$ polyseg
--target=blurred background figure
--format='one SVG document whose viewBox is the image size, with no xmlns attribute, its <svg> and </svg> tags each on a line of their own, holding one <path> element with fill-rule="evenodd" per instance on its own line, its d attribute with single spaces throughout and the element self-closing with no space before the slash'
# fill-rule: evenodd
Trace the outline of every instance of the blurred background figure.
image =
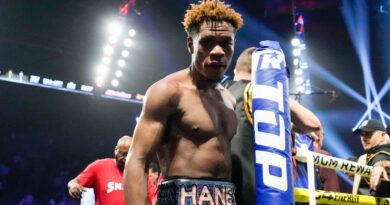
<svg viewBox="0 0 390 205">
<path fill-rule="evenodd" d="M 321 190 L 339 192 L 340 190 L 339 182 L 337 174 L 335 170 L 334 169 L 324 168 L 326 167 L 315 166 L 315 169 L 317 180 L 316 179 L 317 185 L 317 189 Z M 323 144 L 324 132 L 323 134 L 323 129 L 321 126 L 321 129 L 317 131 L 311 133 L 308 135 L 312 136 L 314 148 L 314 152 L 330 156 L 332 156 L 332 154 L 322 148 Z"/>
<path fill-rule="evenodd" d="M 132 137 L 128 136 L 122 136 L 118 141 L 114 151 L 114 158 L 99 159 L 95 161 L 89 165 L 75 178 L 69 181 L 68 185 L 69 195 L 75 198 L 80 199 L 84 191 L 85 193 L 85 187 L 94 188 L 95 202 L 97 205 L 106 204 L 113 204 L 118 205 L 125 204 L 123 188 L 122 184 L 123 178 L 123 172 L 125 164 L 128 151 L 132 143 Z"/>
<path fill-rule="evenodd" d="M 158 185 L 160 185 L 162 181 L 162 177 L 160 168 L 159 164 L 153 161 L 149 164 L 148 181 L 148 205 L 155 205 L 157 201 L 158 191 Z"/>
</svg>

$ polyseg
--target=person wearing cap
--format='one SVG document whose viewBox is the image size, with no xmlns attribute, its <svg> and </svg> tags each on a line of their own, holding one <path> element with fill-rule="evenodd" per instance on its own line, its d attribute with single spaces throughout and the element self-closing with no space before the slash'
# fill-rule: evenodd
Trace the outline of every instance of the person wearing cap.
<svg viewBox="0 0 390 205">
<path fill-rule="evenodd" d="M 366 153 L 366 157 L 361 157 L 360 161 L 365 158 L 365 164 L 372 166 L 379 164 L 381 164 L 381 161 L 390 161 L 390 145 L 388 142 L 388 135 L 386 132 L 386 128 L 382 122 L 378 120 L 372 119 L 363 122 L 357 129 L 353 131 L 353 134 L 360 135 L 361 142 L 364 149 Z M 359 192 L 365 194 L 369 194 L 374 196 L 383 197 L 390 197 L 390 182 L 386 181 L 382 181 L 378 182 L 376 186 L 371 186 L 374 188 L 367 192 L 370 187 L 370 178 L 363 177 L 364 180 L 360 180 L 360 177 L 355 177 L 355 179 L 361 182 L 354 185 L 359 184 Z"/>
</svg>

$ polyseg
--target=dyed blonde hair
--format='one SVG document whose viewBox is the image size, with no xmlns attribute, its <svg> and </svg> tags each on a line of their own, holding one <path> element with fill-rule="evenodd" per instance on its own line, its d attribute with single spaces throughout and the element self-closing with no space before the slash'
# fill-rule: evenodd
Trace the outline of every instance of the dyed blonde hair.
<svg viewBox="0 0 390 205">
<path fill-rule="evenodd" d="M 190 8 L 186 10 L 186 14 L 182 23 L 187 34 L 190 35 L 195 31 L 198 32 L 201 23 L 205 21 L 225 21 L 231 23 L 236 31 L 243 26 L 243 20 L 240 14 L 233 9 L 228 5 L 218 0 L 204 0 L 197 3 L 199 4 L 190 4 Z"/>
</svg>

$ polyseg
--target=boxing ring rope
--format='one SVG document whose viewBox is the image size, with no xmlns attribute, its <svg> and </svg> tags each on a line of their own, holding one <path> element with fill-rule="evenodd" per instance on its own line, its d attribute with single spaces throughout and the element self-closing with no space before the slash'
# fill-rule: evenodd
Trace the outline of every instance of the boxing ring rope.
<svg viewBox="0 0 390 205">
<path fill-rule="evenodd" d="M 361 175 L 367 177 L 371 175 L 372 166 L 363 165 L 355 162 L 334 157 L 310 151 L 306 147 L 302 147 L 297 149 L 296 159 L 301 162 L 307 163 L 309 182 L 309 189 L 298 188 L 294 188 L 294 194 L 295 202 L 300 202 L 312 204 L 320 203 L 321 204 L 335 204 L 339 205 L 362 204 L 366 205 L 386 204 L 390 204 L 390 198 L 383 198 L 364 195 L 360 195 L 336 192 L 317 190 L 314 189 L 314 169 L 308 169 L 314 167 L 314 165 L 342 171 L 345 172 Z M 309 178 L 313 178 L 312 180 Z"/>
<path fill-rule="evenodd" d="M 356 162 L 351 161 L 338 158 L 318 153 L 303 149 L 298 148 L 297 151 L 296 158 L 298 161 L 306 163 L 308 154 L 312 155 L 314 164 L 315 165 L 332 169 L 340 170 L 340 171 L 361 175 L 366 177 L 370 177 L 371 169 L 372 171 L 372 166 L 363 165 Z"/>
<path fill-rule="evenodd" d="M 382 204 L 380 205 L 390 204 L 390 198 L 382 198 L 364 195 L 348 194 L 349 193 L 332 192 L 328 191 L 316 190 L 315 193 L 315 199 L 317 203 L 321 204 L 344 205 L 358 204 L 361 205 L 373 205 Z M 295 201 L 305 203 L 309 202 L 309 193 L 308 189 L 298 188 L 294 188 L 294 191 Z"/>
</svg>

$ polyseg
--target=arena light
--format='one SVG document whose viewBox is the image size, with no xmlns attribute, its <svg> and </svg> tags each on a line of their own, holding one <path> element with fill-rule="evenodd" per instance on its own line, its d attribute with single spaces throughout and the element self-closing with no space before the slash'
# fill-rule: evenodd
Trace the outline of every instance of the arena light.
<svg viewBox="0 0 390 205">
<path fill-rule="evenodd" d="M 115 76 L 119 78 L 123 76 L 123 74 L 122 70 L 116 70 L 115 75 Z"/>
<path fill-rule="evenodd" d="M 128 50 L 124 50 L 121 52 L 121 56 L 124 58 L 127 58 L 129 55 L 129 51 Z"/>
<path fill-rule="evenodd" d="M 127 38 L 124 40 L 124 46 L 127 47 L 131 47 L 133 45 L 133 41 L 131 39 Z"/>
<path fill-rule="evenodd" d="M 20 77 L 23 72 L 21 71 L 18 73 L 14 73 L 11 71 L 8 72 L 0 75 L 0 81 L 3 81 L 12 83 L 16 83 L 35 87 L 52 89 L 60 91 L 80 94 L 92 96 L 98 96 L 115 100 L 125 101 L 129 103 L 136 104 L 143 104 L 142 100 L 138 100 L 137 98 L 133 99 L 131 98 L 132 94 L 121 91 L 113 91 L 118 94 L 120 94 L 115 97 L 106 96 L 105 94 L 100 94 L 101 92 L 94 93 L 93 91 L 99 86 L 103 86 L 105 81 L 103 76 L 94 79 L 94 83 L 99 85 L 95 87 L 88 85 L 83 85 L 81 84 L 79 90 L 77 84 L 71 81 L 65 83 L 61 80 L 53 80 L 49 78 L 32 75 L 24 75 L 23 73 L 23 78 Z M 40 79 L 43 81 L 40 84 Z M 119 86 L 119 80 L 118 83 Z"/>
<path fill-rule="evenodd" d="M 117 39 L 117 38 L 113 36 L 109 36 L 108 41 L 110 44 L 116 44 L 118 40 Z"/>
<path fill-rule="evenodd" d="M 295 47 L 298 47 L 300 44 L 300 40 L 298 38 L 294 38 L 291 40 L 291 44 Z"/>
<path fill-rule="evenodd" d="M 75 90 L 76 88 L 76 84 L 73 82 L 69 82 L 66 84 L 66 88 L 68 89 Z"/>
<path fill-rule="evenodd" d="M 123 29 L 121 24 L 117 22 L 113 21 L 114 22 L 109 23 L 108 28 L 108 32 L 112 35 L 117 36 L 122 32 L 122 28 Z"/>
<path fill-rule="evenodd" d="M 117 65 L 122 68 L 126 65 L 126 64 L 125 60 L 121 59 L 120 59 L 117 61 Z"/>
<path fill-rule="evenodd" d="M 296 66 L 300 65 L 299 64 L 299 60 L 300 59 L 296 58 L 293 60 L 293 64 Z"/>
<path fill-rule="evenodd" d="M 306 62 L 300 62 L 300 66 L 298 66 L 302 69 L 304 69 L 308 68 L 308 63 Z"/>
<path fill-rule="evenodd" d="M 299 48 L 295 48 L 294 50 L 293 48 L 293 55 L 296 56 L 300 56 L 301 54 L 301 50 Z"/>
<path fill-rule="evenodd" d="M 142 101 L 144 97 L 144 95 L 137 93 L 135 97 L 136 99 Z"/>
<path fill-rule="evenodd" d="M 128 32 L 128 33 L 130 37 L 134 37 L 136 34 L 136 33 L 135 29 L 130 29 Z"/>
<path fill-rule="evenodd" d="M 114 79 L 111 81 L 111 85 L 114 87 L 118 87 L 119 85 L 119 81 L 116 79 Z"/>
<path fill-rule="evenodd" d="M 89 92 L 92 92 L 94 89 L 94 87 L 87 85 L 81 85 L 81 89 L 80 87 L 81 91 Z"/>
<path fill-rule="evenodd" d="M 107 65 L 111 62 L 111 58 L 107 56 L 105 56 L 102 58 L 102 62 Z"/>
<path fill-rule="evenodd" d="M 298 69 L 300 68 L 294 70 L 294 74 L 298 76 L 302 76 L 302 69 Z"/>
<path fill-rule="evenodd" d="M 30 82 L 33 83 L 39 83 L 41 77 L 40 76 L 30 75 Z"/>
<path fill-rule="evenodd" d="M 104 54 L 109 55 L 111 55 L 113 53 L 114 49 L 111 45 L 106 45 L 106 47 L 105 45 L 103 49 L 104 53 Z"/>
<path fill-rule="evenodd" d="M 101 64 L 99 64 L 96 69 L 97 69 L 97 72 L 99 76 L 107 76 L 109 69 L 108 67 Z"/>
<path fill-rule="evenodd" d="M 303 84 L 303 78 L 301 77 L 297 77 L 295 78 L 295 82 L 298 86 L 299 85 Z"/>
<path fill-rule="evenodd" d="M 309 95 L 313 92 L 310 90 L 304 90 L 304 94 Z"/>
</svg>

